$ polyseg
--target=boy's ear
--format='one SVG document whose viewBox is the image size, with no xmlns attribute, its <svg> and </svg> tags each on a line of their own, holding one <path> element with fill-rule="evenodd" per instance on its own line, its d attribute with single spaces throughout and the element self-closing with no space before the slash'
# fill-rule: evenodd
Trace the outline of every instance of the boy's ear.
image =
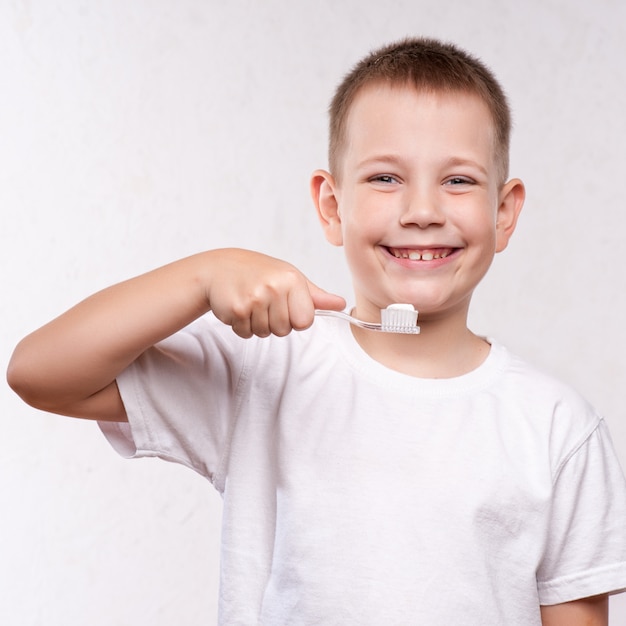
<svg viewBox="0 0 626 626">
<path fill-rule="evenodd" d="M 499 204 L 496 219 L 496 252 L 501 252 L 506 248 L 516 226 L 518 218 L 523 206 L 525 198 L 525 188 L 523 182 L 518 179 L 512 179 L 505 184 L 500 193 Z"/>
<path fill-rule="evenodd" d="M 311 194 L 321 224 L 325 234 L 326 238 L 332 245 L 339 246 L 343 245 L 343 239 L 340 214 L 339 209 L 339 204 L 336 193 L 336 183 L 333 176 L 328 172 L 324 170 L 316 170 L 312 176 L 310 186 Z"/>
</svg>

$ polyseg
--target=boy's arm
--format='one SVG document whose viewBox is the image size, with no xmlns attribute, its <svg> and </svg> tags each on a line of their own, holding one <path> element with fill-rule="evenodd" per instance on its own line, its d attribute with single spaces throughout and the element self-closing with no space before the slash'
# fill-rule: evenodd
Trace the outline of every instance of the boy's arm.
<svg viewBox="0 0 626 626">
<path fill-rule="evenodd" d="M 542 626 L 608 626 L 608 595 L 601 595 L 556 605 L 541 607 Z"/>
<path fill-rule="evenodd" d="M 197 254 L 98 292 L 22 340 L 16 348 L 9 364 L 7 379 L 10 385 L 26 402 L 39 409 L 72 416 L 115 421 L 126 421 L 126 414 L 115 381 L 117 375 L 150 346 L 179 330 L 209 310 L 242 337 L 276 335 L 285 335 L 293 329 L 305 329 L 312 323 L 315 308 L 344 308 L 344 299 L 320 290 L 288 263 L 257 253 L 244 250 L 226 249 Z"/>
</svg>

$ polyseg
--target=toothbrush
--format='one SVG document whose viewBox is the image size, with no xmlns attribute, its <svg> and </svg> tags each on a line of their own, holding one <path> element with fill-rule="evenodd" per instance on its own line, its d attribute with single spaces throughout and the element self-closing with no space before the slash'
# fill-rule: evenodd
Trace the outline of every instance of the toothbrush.
<svg viewBox="0 0 626 626">
<path fill-rule="evenodd" d="M 409 334 L 419 334 L 420 328 L 417 324 L 418 313 L 411 304 L 391 304 L 385 309 L 381 309 L 381 324 L 362 321 L 355 318 L 346 313 L 329 310 L 315 310 L 315 314 L 321 316 L 330 316 L 345 320 L 354 325 L 369 330 L 394 333 Z"/>
</svg>

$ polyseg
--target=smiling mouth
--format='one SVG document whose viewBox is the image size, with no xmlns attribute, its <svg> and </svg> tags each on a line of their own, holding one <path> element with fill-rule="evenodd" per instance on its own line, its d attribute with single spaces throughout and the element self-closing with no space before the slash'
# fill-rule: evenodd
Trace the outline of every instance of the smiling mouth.
<svg viewBox="0 0 626 626">
<path fill-rule="evenodd" d="M 401 259 L 406 259 L 416 261 L 431 261 L 435 259 L 444 259 L 454 252 L 455 248 L 437 248 L 417 250 L 418 249 L 396 248 L 387 247 L 387 251 L 396 258 Z"/>
</svg>

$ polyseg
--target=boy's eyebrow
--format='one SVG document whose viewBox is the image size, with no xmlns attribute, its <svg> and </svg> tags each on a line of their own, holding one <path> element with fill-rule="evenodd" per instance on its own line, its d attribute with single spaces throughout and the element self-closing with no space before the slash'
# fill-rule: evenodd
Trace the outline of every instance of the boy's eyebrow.
<svg viewBox="0 0 626 626">
<path fill-rule="evenodd" d="M 387 154 L 375 155 L 364 159 L 357 164 L 357 167 L 362 168 L 372 165 L 379 164 L 401 165 L 407 160 L 392 153 Z M 480 171 L 486 177 L 489 175 L 486 167 L 482 164 L 474 159 L 468 157 L 452 156 L 442 162 L 443 167 L 470 166 Z"/>
<path fill-rule="evenodd" d="M 403 163 L 404 159 L 397 155 L 393 154 L 381 154 L 368 157 L 357 163 L 357 167 L 361 168 L 364 167 L 375 164 L 383 164 L 399 165 Z"/>
<path fill-rule="evenodd" d="M 489 174 L 487 169 L 484 165 L 477 161 L 471 158 L 459 157 L 451 157 L 445 161 L 444 165 L 449 167 L 462 166 L 469 166 L 478 169 L 486 178 Z"/>
</svg>

